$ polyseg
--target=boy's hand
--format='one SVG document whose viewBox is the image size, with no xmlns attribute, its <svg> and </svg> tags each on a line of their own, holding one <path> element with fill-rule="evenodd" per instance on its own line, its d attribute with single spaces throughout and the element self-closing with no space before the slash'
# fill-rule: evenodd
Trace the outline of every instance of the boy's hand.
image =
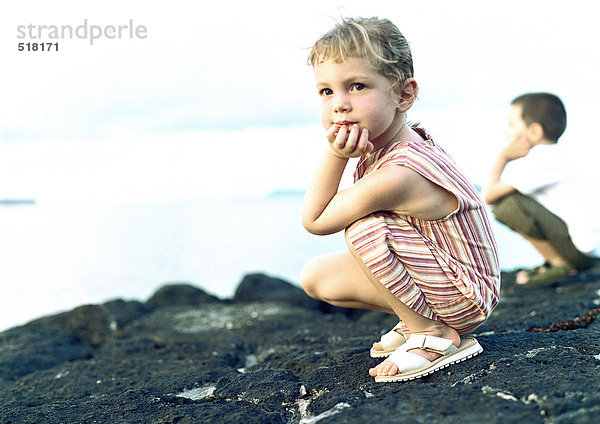
<svg viewBox="0 0 600 424">
<path fill-rule="evenodd" d="M 358 124 L 354 124 L 350 126 L 346 125 L 332 125 L 327 132 L 326 136 L 333 154 L 341 159 L 345 159 L 353 157 L 359 157 L 372 151 L 374 147 L 372 143 L 368 139 L 368 130 L 365 128 L 360 128 Z"/>
<path fill-rule="evenodd" d="M 501 155 L 508 161 L 510 161 L 526 156 L 534 145 L 528 140 L 524 138 L 520 138 L 510 141 L 501 151 Z"/>
</svg>

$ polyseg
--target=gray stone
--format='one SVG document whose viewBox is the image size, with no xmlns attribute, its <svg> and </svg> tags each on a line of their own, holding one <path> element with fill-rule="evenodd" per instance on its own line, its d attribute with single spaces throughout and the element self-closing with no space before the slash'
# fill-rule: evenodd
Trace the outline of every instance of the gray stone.
<svg viewBox="0 0 600 424">
<path fill-rule="evenodd" d="M 536 287 L 518 287 L 505 275 L 500 304 L 492 316 L 475 334 L 485 350 L 481 355 L 423 378 L 405 383 L 374 383 L 367 370 L 379 362 L 368 355 L 370 344 L 396 323 L 394 317 L 381 313 L 344 314 L 327 312 L 287 282 L 256 274 L 232 300 L 216 301 L 183 284 L 160 289 L 146 304 L 116 301 L 82 307 L 66 313 L 43 318 L 0 334 L 0 422 L 23 423 L 109 422 L 114 423 L 361 423 L 384 422 L 413 423 L 595 423 L 600 409 L 600 322 L 594 318 L 600 311 L 600 271 L 596 268 L 571 278 Z M 248 287 L 270 287 L 266 293 L 244 294 Z"/>
<path fill-rule="evenodd" d="M 166 284 L 157 290 L 145 304 L 151 308 L 155 308 L 186 305 L 197 306 L 214 303 L 221 303 L 220 299 L 207 293 L 203 290 L 191 284 L 185 283 L 173 283 L 171 284 Z"/>
</svg>

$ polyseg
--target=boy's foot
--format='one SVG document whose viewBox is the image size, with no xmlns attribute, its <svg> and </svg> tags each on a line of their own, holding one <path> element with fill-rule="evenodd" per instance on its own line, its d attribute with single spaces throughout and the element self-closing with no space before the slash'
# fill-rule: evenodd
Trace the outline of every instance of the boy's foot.
<svg viewBox="0 0 600 424">
<path fill-rule="evenodd" d="M 517 284 L 540 284 L 558 280 L 565 277 L 574 275 L 578 272 L 576 268 L 570 265 L 565 265 L 557 266 L 546 263 L 541 266 L 528 270 L 521 271 L 517 274 L 516 279 Z"/>
<path fill-rule="evenodd" d="M 533 268 L 527 269 L 523 269 L 517 272 L 516 277 L 516 284 L 527 284 L 530 278 L 540 272 L 542 272 L 546 269 L 552 265 L 547 261 L 543 263 L 543 264 Z"/>
<path fill-rule="evenodd" d="M 406 338 L 402 333 L 400 328 L 401 324 L 399 323 L 392 328 L 389 332 L 381 336 L 380 341 L 373 343 L 373 346 L 370 351 L 370 356 L 374 358 L 385 357 L 390 355 L 399 347 L 406 342 Z"/>
</svg>

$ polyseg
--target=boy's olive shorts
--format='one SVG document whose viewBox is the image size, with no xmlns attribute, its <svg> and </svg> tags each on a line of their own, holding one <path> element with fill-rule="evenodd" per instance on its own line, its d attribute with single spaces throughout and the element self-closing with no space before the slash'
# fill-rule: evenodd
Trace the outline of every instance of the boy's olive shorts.
<svg viewBox="0 0 600 424">
<path fill-rule="evenodd" d="M 531 197 L 515 192 L 506 196 L 492 206 L 492 211 L 496 219 L 518 233 L 534 239 L 548 241 L 564 259 L 579 270 L 587 269 L 593 265 L 593 259 L 579 251 L 573 243 L 570 237 L 567 226 L 563 220 L 552 213 Z"/>
</svg>

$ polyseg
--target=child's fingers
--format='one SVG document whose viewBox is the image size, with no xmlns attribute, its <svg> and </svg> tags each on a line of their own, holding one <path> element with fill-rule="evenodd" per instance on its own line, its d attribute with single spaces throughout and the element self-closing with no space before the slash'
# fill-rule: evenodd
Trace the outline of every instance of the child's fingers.
<svg viewBox="0 0 600 424">
<path fill-rule="evenodd" d="M 360 137 L 356 146 L 356 153 L 357 153 L 361 155 L 364 153 L 368 153 L 367 149 L 370 144 L 372 148 L 372 145 L 368 139 L 369 134 L 367 128 L 363 128 L 360 134 Z"/>
<path fill-rule="evenodd" d="M 357 146 L 358 146 L 359 140 L 360 129 L 358 125 L 354 124 L 350 128 L 348 136 L 344 148 L 345 152 L 349 154 L 353 153 Z"/>
<path fill-rule="evenodd" d="M 340 127 L 336 125 L 332 125 L 326 132 L 326 137 L 329 142 L 332 143 L 334 142 L 338 132 L 339 128 Z"/>
<path fill-rule="evenodd" d="M 364 128 L 361 132 L 360 138 L 357 145 L 353 156 L 361 156 L 369 153 L 374 150 L 374 146 L 369 140 L 369 134 L 368 129 Z"/>
<path fill-rule="evenodd" d="M 334 147 L 341 150 L 345 148 L 348 132 L 348 127 L 344 125 L 340 127 L 333 143 Z"/>
</svg>

